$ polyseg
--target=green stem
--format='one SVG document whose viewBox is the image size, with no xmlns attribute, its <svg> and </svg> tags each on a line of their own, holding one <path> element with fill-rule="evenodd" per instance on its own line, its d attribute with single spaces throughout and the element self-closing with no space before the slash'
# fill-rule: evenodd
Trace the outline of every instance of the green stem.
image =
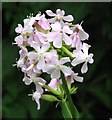
<svg viewBox="0 0 112 120">
<path fill-rule="evenodd" d="M 66 53 L 72 60 L 74 57 L 74 56 L 68 49 L 63 46 L 61 47 L 63 48 L 61 48 L 64 53 Z"/>
<path fill-rule="evenodd" d="M 68 87 L 63 73 L 61 73 L 61 78 L 63 83 L 63 87 L 67 96 L 68 101 L 68 105 L 73 118 L 74 119 L 76 119 L 77 120 L 77 119 L 79 116 L 78 112 L 72 101 L 71 95 L 70 95 Z"/>
</svg>

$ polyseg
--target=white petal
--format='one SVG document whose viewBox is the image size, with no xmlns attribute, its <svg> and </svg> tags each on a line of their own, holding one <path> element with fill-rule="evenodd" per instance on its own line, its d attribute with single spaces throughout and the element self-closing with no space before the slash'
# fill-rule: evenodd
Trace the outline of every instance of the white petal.
<svg viewBox="0 0 112 120">
<path fill-rule="evenodd" d="M 57 48 L 61 48 L 62 46 L 62 37 L 60 33 L 55 37 L 57 38 L 54 38 L 53 45 L 53 46 Z"/>
<path fill-rule="evenodd" d="M 34 82 L 38 82 L 43 84 L 43 86 L 46 82 L 43 78 L 39 77 L 38 77 L 36 78 L 35 78 Z"/>
<path fill-rule="evenodd" d="M 40 70 L 44 68 L 45 64 L 45 62 L 44 57 L 39 57 L 38 64 L 37 63 L 37 68 Z"/>
<path fill-rule="evenodd" d="M 21 24 L 18 24 L 18 27 L 16 27 L 15 32 L 17 33 L 21 33 L 23 28 Z"/>
<path fill-rule="evenodd" d="M 54 70 L 51 74 L 51 78 L 54 78 L 59 79 L 60 77 L 60 70 Z"/>
<path fill-rule="evenodd" d="M 54 37 L 55 39 L 59 33 L 57 32 L 50 32 L 47 34 L 47 38 L 49 42 L 50 42 L 54 41 Z"/>
<path fill-rule="evenodd" d="M 46 44 L 42 44 L 42 49 L 41 47 L 42 52 L 44 52 L 48 50 L 50 46 L 50 44 L 48 43 L 44 43 Z"/>
<path fill-rule="evenodd" d="M 24 66 L 24 59 L 19 59 L 17 62 L 17 67 L 21 67 Z"/>
<path fill-rule="evenodd" d="M 60 59 L 59 64 L 65 64 L 66 62 L 70 62 L 70 58 L 68 57 L 64 57 Z"/>
<path fill-rule="evenodd" d="M 24 40 L 22 36 L 20 35 L 15 38 L 15 42 L 19 45 L 22 45 Z"/>
<path fill-rule="evenodd" d="M 36 91 L 37 91 L 42 94 L 43 92 L 43 90 L 38 81 L 35 81 L 34 83 L 36 87 Z"/>
<path fill-rule="evenodd" d="M 89 55 L 89 61 L 88 61 L 91 65 L 94 61 L 93 57 L 92 59 L 93 55 L 91 52 Z"/>
<path fill-rule="evenodd" d="M 74 50 L 73 53 L 76 58 L 80 59 L 84 59 L 85 58 L 85 54 L 80 50 Z"/>
<path fill-rule="evenodd" d="M 37 54 L 39 53 L 33 52 L 29 52 L 28 55 L 29 60 L 37 60 L 39 55 Z"/>
<path fill-rule="evenodd" d="M 41 98 L 41 94 L 37 91 L 33 94 L 33 97 L 35 100 L 37 104 L 37 110 L 41 109 L 40 108 L 40 104 L 39 99 Z"/>
<path fill-rule="evenodd" d="M 42 68 L 43 72 L 46 72 L 54 70 L 55 66 L 54 68 L 54 65 L 48 64 L 47 63 L 43 69 Z"/>
<path fill-rule="evenodd" d="M 24 19 L 23 22 L 24 22 L 24 26 L 29 26 L 29 23 L 30 19 Z"/>
<path fill-rule="evenodd" d="M 88 40 L 89 36 L 89 34 L 82 30 L 79 30 L 79 35 L 81 40 L 83 41 L 84 40 Z"/>
<path fill-rule="evenodd" d="M 51 26 L 54 31 L 58 31 L 59 33 L 61 30 L 61 26 L 60 22 L 56 22 L 53 24 L 51 24 Z"/>
<path fill-rule="evenodd" d="M 72 34 L 74 32 L 71 30 L 70 29 L 67 25 L 63 27 L 63 32 L 65 33 Z"/>
<path fill-rule="evenodd" d="M 58 65 L 59 63 L 59 59 L 57 55 L 53 55 L 51 59 L 51 63 L 54 65 Z"/>
<path fill-rule="evenodd" d="M 82 48 L 84 53 L 87 58 L 88 56 L 88 50 L 91 46 L 86 43 L 83 43 L 83 48 Z"/>
<path fill-rule="evenodd" d="M 35 20 L 39 20 L 41 16 L 41 12 L 40 12 L 35 16 Z"/>
<path fill-rule="evenodd" d="M 56 17 L 50 19 L 48 19 L 49 23 L 55 23 L 56 19 Z"/>
<path fill-rule="evenodd" d="M 71 62 L 72 66 L 75 66 L 79 64 L 84 62 L 85 60 L 86 59 L 82 59 L 76 58 Z"/>
<path fill-rule="evenodd" d="M 65 13 L 64 10 L 57 9 L 56 12 L 56 14 L 60 16 L 64 16 Z"/>
<path fill-rule="evenodd" d="M 83 82 L 83 77 L 77 76 L 77 74 L 75 73 L 72 74 L 73 79 L 74 79 L 79 82 Z"/>
<path fill-rule="evenodd" d="M 68 16 L 64 16 L 63 19 L 64 20 L 70 22 L 74 20 L 73 16 L 71 15 L 66 15 Z"/>
<path fill-rule="evenodd" d="M 86 73 L 88 70 L 87 62 L 85 62 L 82 67 L 81 69 L 81 73 Z"/>
<path fill-rule="evenodd" d="M 57 14 L 55 14 L 50 10 L 46 10 L 47 15 L 50 16 L 55 16 Z"/>
<path fill-rule="evenodd" d="M 63 33 L 63 38 L 65 42 L 67 45 L 71 45 L 72 41 L 71 39 L 67 34 Z"/>
<path fill-rule="evenodd" d="M 76 40 L 76 48 L 77 50 L 81 50 L 82 48 L 82 43 L 80 39 Z"/>
<path fill-rule="evenodd" d="M 27 33 L 32 33 L 33 29 L 34 28 L 30 26 L 26 26 L 24 29 L 24 32 Z"/>
<path fill-rule="evenodd" d="M 68 67 L 64 65 L 61 65 L 60 68 L 62 72 L 63 72 L 65 76 L 71 75 L 72 74 L 72 70 Z"/>
<path fill-rule="evenodd" d="M 30 85 L 32 82 L 32 80 L 30 78 L 26 77 L 24 77 L 23 80 L 26 85 Z"/>
</svg>

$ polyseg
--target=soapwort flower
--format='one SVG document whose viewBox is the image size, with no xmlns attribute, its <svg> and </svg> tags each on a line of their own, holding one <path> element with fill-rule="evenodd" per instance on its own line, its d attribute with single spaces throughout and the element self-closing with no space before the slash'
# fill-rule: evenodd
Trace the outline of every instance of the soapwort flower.
<svg viewBox="0 0 112 120">
<path fill-rule="evenodd" d="M 40 71 L 45 65 L 45 57 L 47 54 L 46 50 L 47 51 L 49 49 L 50 45 L 49 43 L 45 43 L 47 44 L 43 44 L 41 47 L 35 44 L 34 46 L 33 46 L 36 51 L 37 52 L 30 52 L 28 53 L 28 57 L 30 61 L 35 61 L 36 62 L 37 60 L 37 67 Z M 29 66 L 28 71 L 30 68 Z"/>
<path fill-rule="evenodd" d="M 92 57 L 93 57 L 93 54 L 92 53 L 88 54 L 88 50 L 91 46 L 85 43 L 83 43 L 83 45 L 82 50 L 74 50 L 73 53 L 75 57 L 75 58 L 72 62 L 71 64 L 74 66 L 75 66 L 84 62 L 83 67 L 82 65 L 81 71 L 82 73 L 86 73 L 88 70 L 87 63 L 89 62 L 91 65 L 94 61 Z"/>
<path fill-rule="evenodd" d="M 71 86 L 74 81 L 81 82 L 83 82 L 83 77 L 78 76 L 78 73 L 75 73 L 74 70 L 77 71 L 77 69 L 72 68 L 79 64 L 84 63 L 81 69 L 81 73 L 86 73 L 88 70 L 87 62 L 88 63 L 92 64 L 94 62 L 92 53 L 89 54 L 88 51 L 90 47 L 91 46 L 86 43 L 85 44 L 85 40 L 88 40 L 89 36 L 84 30 L 81 25 L 82 24 L 77 24 L 73 25 L 73 23 L 71 23 L 74 19 L 72 15 L 69 15 L 65 16 L 65 11 L 63 10 L 57 9 L 55 14 L 50 10 L 46 10 L 46 14 L 52 18 L 48 19 L 46 18 L 45 14 L 41 14 L 40 12 L 35 16 L 31 15 L 24 19 L 23 22 L 23 27 L 20 23 L 15 29 L 16 34 L 17 32 L 17 37 L 15 37 L 15 42 L 17 42 L 13 44 L 17 44 L 20 49 L 19 53 L 20 57 L 16 63 L 17 63 L 17 67 L 21 69 L 21 70 L 24 74 L 23 82 L 27 85 L 34 83 L 36 88 L 35 92 L 32 94 L 28 94 L 36 101 L 37 105 L 37 110 L 41 109 L 40 108 L 40 99 L 41 99 L 45 100 L 54 102 L 52 101 L 64 102 L 65 105 L 67 101 L 72 106 L 67 108 L 73 108 L 73 110 L 68 111 L 75 111 L 72 102 L 70 95 L 76 93 L 76 88 Z M 74 114 L 71 113 L 72 117 L 75 118 Z M 45 90 L 46 92 L 43 91 Z"/>
<path fill-rule="evenodd" d="M 65 15 L 65 11 L 63 10 L 58 9 L 57 8 L 56 13 L 54 13 L 50 10 L 46 10 L 47 15 L 51 17 L 55 17 L 48 20 L 52 23 L 53 23 L 57 21 L 64 21 L 62 20 L 69 22 L 73 21 L 74 19 L 72 15 L 63 16 Z"/>
<path fill-rule="evenodd" d="M 69 38 L 68 34 L 72 34 L 74 32 L 71 30 L 70 29 L 67 25 L 62 28 L 61 24 L 58 22 L 53 23 L 55 24 L 51 24 L 51 26 L 53 31 L 48 33 L 47 36 L 47 38 L 49 42 L 53 42 L 53 46 L 57 48 L 61 48 L 62 46 L 62 39 L 64 41 L 66 45 L 70 45 L 72 41 L 70 37 Z"/>
<path fill-rule="evenodd" d="M 76 47 L 76 49 L 81 49 L 82 47 L 82 42 L 80 41 L 88 40 L 89 36 L 83 29 L 81 25 L 80 23 L 80 25 L 78 24 L 74 25 L 71 29 L 73 30 L 73 34 L 69 37 L 72 39 L 72 44 L 71 45 L 72 47 Z"/>
<path fill-rule="evenodd" d="M 46 64 L 44 68 L 43 67 L 43 72 L 48 72 L 46 73 L 51 74 L 51 78 L 54 78 L 59 79 L 60 77 L 61 72 L 60 74 L 61 70 L 65 76 L 71 75 L 72 71 L 70 67 L 68 67 L 65 65 L 64 64 L 68 62 L 70 62 L 70 61 L 69 57 L 64 57 L 59 60 L 55 58 L 55 60 L 53 60 L 53 64 Z"/>
</svg>

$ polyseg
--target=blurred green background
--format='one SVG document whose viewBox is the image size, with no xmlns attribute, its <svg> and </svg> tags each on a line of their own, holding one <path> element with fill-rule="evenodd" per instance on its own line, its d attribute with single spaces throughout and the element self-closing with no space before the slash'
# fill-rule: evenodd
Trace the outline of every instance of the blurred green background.
<svg viewBox="0 0 112 120">
<path fill-rule="evenodd" d="M 74 24 L 84 21 L 82 25 L 84 29 L 90 36 L 89 41 L 85 41 L 91 45 L 90 52 L 94 53 L 94 58 L 95 62 L 91 65 L 89 65 L 89 69 L 88 73 L 84 75 L 84 83 L 79 83 L 75 82 L 74 85 L 78 86 L 77 94 L 72 95 L 73 101 L 80 113 L 82 120 L 89 118 L 94 118 L 91 120 L 97 120 L 101 119 L 108 120 L 112 115 L 112 4 L 110 3 L 68 3 L 63 3 L 59 2 L 53 3 L 49 2 L 45 3 L 41 3 L 37 2 L 38 3 L 2 3 L 2 22 L 3 36 L 2 47 L 3 51 L 2 56 L 3 54 L 2 62 L 3 76 L 3 82 L 2 86 L 3 90 L 3 118 L 58 118 L 62 118 L 61 110 L 59 106 L 56 107 L 56 103 L 51 103 L 41 100 L 41 108 L 38 112 L 36 109 L 36 103 L 30 97 L 26 96 L 30 93 L 32 93 L 32 89 L 34 89 L 34 85 L 26 86 L 22 83 L 23 73 L 15 67 L 11 66 L 16 62 L 16 58 L 19 58 L 19 53 L 18 55 L 19 48 L 15 45 L 12 46 L 12 41 L 13 43 L 16 36 L 15 29 L 18 23 L 23 24 L 23 19 L 32 12 L 35 15 L 40 11 L 44 12 L 45 10 L 50 9 L 54 11 L 58 8 L 65 10 L 66 15 L 71 14 L 75 17 Z"/>
</svg>

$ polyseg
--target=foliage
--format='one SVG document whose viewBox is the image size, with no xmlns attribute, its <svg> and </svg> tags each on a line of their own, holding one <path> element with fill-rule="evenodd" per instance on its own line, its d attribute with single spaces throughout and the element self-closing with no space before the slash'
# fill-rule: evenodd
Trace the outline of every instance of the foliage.
<svg viewBox="0 0 112 120">
<path fill-rule="evenodd" d="M 63 9 L 67 12 L 65 13 L 74 15 L 75 19 L 75 23 L 83 21 L 85 22 L 82 25 L 85 30 L 89 33 L 90 37 L 88 41 L 92 46 L 91 51 L 95 54 L 94 58 L 95 62 L 94 64 L 90 66 L 89 72 L 84 76 L 85 80 L 84 80 L 83 84 L 75 82 L 76 87 L 78 85 L 77 93 L 71 97 L 72 98 L 80 113 L 81 118 L 92 118 L 96 120 L 100 118 L 110 118 L 112 114 L 112 92 L 111 87 L 112 89 L 112 80 L 111 73 L 112 75 L 111 69 L 112 65 L 111 61 L 112 61 L 111 55 L 112 49 L 112 35 L 111 31 L 112 25 L 112 18 L 111 3 L 60 3 L 62 2 L 52 3 L 49 2 L 45 3 L 16 3 L 2 3 L 3 10 L 2 8 L 3 16 L 2 20 L 3 24 L 3 42 L 2 40 L 3 46 L 3 59 L 2 57 L 3 65 L 2 67 L 3 71 L 3 75 L 2 73 L 3 81 L 3 118 L 47 118 L 45 117 L 54 118 L 61 118 L 62 116 L 60 111 L 60 107 L 54 103 L 50 103 L 41 101 L 41 107 L 40 111 L 35 110 L 36 104 L 30 99 L 32 98 L 27 96 L 28 93 L 32 93 L 32 88 L 26 87 L 22 81 L 23 76 L 21 72 L 17 70 L 17 68 L 11 65 L 15 63 L 15 59 L 18 55 L 18 51 L 16 46 L 12 46 L 12 42 L 14 42 L 15 34 L 14 30 L 18 23 L 22 23 L 22 21 L 30 12 L 35 14 L 39 11 L 44 11 L 47 9 L 51 9 L 55 11 L 58 8 Z"/>
</svg>

